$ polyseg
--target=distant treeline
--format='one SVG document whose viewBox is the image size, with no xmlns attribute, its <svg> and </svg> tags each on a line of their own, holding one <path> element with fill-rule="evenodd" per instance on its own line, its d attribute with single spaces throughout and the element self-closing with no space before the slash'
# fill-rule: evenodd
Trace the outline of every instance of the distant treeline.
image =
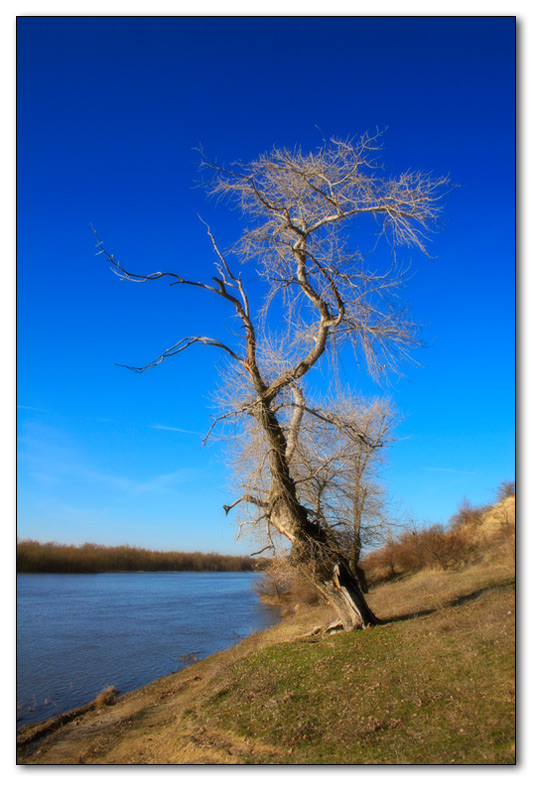
<svg viewBox="0 0 533 800">
<path fill-rule="evenodd" d="M 88 573 L 134 571 L 199 571 L 234 572 L 251 571 L 263 569 L 268 564 L 268 559 L 258 559 L 247 556 L 222 555 L 215 553 L 159 551 L 127 546 L 107 546 L 89 543 L 78 546 L 60 544 L 55 542 L 43 543 L 32 540 L 23 540 L 17 543 L 17 572 L 26 573 Z"/>
</svg>

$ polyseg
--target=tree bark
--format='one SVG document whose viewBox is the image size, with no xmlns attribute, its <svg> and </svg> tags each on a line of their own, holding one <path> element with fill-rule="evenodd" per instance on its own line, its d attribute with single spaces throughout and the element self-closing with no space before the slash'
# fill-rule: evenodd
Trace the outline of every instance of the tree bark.
<svg viewBox="0 0 533 800">
<path fill-rule="evenodd" d="M 380 621 L 372 611 L 368 605 L 364 596 L 357 574 L 352 573 L 348 566 L 343 560 L 335 564 L 333 570 L 335 586 L 342 596 L 348 608 L 352 628 L 359 627 L 365 628 L 380 624 Z M 364 572 L 358 567 L 364 579 Z"/>
<path fill-rule="evenodd" d="M 354 566 L 351 565 L 351 569 L 354 574 L 357 578 L 360 587 L 363 593 L 368 593 L 369 589 L 368 584 L 365 573 L 363 569 L 358 562 Z"/>
</svg>

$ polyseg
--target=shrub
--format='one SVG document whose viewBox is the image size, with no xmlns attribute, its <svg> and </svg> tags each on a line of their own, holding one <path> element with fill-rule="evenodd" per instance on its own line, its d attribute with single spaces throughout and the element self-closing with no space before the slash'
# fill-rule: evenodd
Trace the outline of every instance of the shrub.
<svg viewBox="0 0 533 800">
<path fill-rule="evenodd" d="M 115 704 L 118 696 L 118 692 L 115 686 L 109 686 L 104 689 L 97 697 L 95 701 L 96 708 L 100 708 L 111 705 Z"/>
<path fill-rule="evenodd" d="M 449 519 L 448 527 L 452 529 L 466 526 L 474 529 L 485 512 L 488 510 L 489 506 L 481 506 L 475 507 L 464 497 L 456 513 Z"/>
<path fill-rule="evenodd" d="M 267 573 L 263 573 L 257 582 L 254 587 L 254 591 L 262 602 L 267 605 L 283 605 L 289 602 L 290 594 L 290 583 Z"/>
<path fill-rule="evenodd" d="M 261 601 L 268 605 L 278 606 L 285 610 L 295 606 L 309 606 L 319 604 L 323 599 L 310 577 L 308 578 L 290 564 L 286 557 L 276 557 L 268 566 L 255 586 L 255 591 Z"/>
<path fill-rule="evenodd" d="M 367 555 L 362 563 L 369 585 L 374 585 L 426 569 L 456 569 L 489 556 L 498 557 L 498 549 L 502 542 L 512 550 L 514 546 L 515 525 L 514 514 L 514 484 L 502 484 L 502 501 L 492 507 L 474 507 L 467 500 L 463 500 L 458 510 L 451 518 L 447 529 L 440 524 L 407 530 L 396 539 L 390 539 L 384 547 Z"/>
<path fill-rule="evenodd" d="M 497 502 L 503 502 L 506 498 L 515 496 L 515 481 L 504 481 L 500 483 L 497 489 Z"/>
</svg>

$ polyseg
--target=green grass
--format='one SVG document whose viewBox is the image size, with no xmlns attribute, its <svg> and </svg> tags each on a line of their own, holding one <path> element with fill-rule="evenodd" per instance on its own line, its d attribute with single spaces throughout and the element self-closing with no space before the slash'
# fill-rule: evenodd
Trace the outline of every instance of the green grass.
<svg viewBox="0 0 533 800">
<path fill-rule="evenodd" d="M 254 653 L 233 665 L 192 714 L 195 720 L 261 745 L 248 763 L 322 764 L 513 764 L 514 757 L 514 586 L 501 584 L 450 598 L 453 576 L 437 577 L 447 601 L 381 628 L 339 634 L 318 640 L 308 639 L 276 645 Z"/>
</svg>

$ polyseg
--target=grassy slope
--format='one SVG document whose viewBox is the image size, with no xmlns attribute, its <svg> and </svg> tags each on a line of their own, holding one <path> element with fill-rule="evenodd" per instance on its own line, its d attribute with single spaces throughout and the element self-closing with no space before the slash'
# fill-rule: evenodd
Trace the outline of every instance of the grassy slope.
<svg viewBox="0 0 533 800">
<path fill-rule="evenodd" d="M 513 763 L 514 705 L 514 590 L 505 577 L 493 587 L 471 588 L 480 581 L 464 582 L 465 596 L 455 592 L 451 586 L 436 587 L 435 577 L 423 576 L 409 582 L 415 594 L 422 583 L 433 593 L 434 603 L 424 603 L 420 615 L 391 616 L 383 597 L 376 596 L 374 604 L 391 622 L 384 628 L 280 645 L 258 652 L 235 667 L 226 684 L 196 710 L 196 717 L 272 747 L 272 752 L 263 757 L 262 763 L 369 764 L 461 764 Z"/>
<path fill-rule="evenodd" d="M 298 636 L 311 628 L 316 620 L 307 611 L 182 671 L 122 697 L 116 705 L 88 712 L 38 740 L 28 728 L 20 734 L 19 763 L 359 764 L 514 764 L 514 564 L 503 551 L 498 557 L 458 572 L 424 572 L 402 581 L 378 587 L 370 593 L 370 604 L 387 624 L 374 630 L 340 633 L 326 638 Z"/>
</svg>

